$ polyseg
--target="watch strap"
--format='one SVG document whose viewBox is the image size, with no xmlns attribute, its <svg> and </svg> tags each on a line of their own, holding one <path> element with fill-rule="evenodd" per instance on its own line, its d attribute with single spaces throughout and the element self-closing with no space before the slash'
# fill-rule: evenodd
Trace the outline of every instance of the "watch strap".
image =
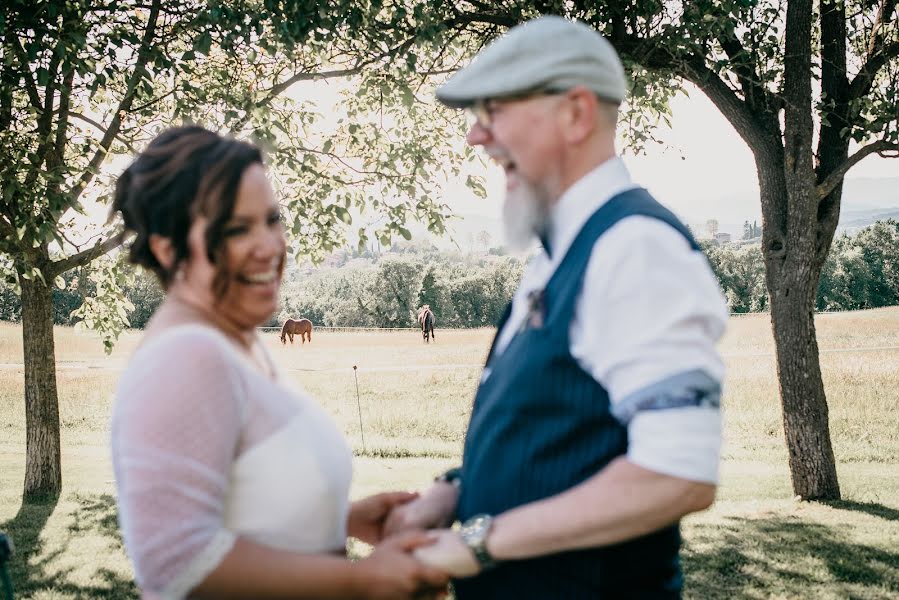
<svg viewBox="0 0 899 600">
<path fill-rule="evenodd" d="M 461 467 L 454 467 L 449 469 L 435 478 L 435 482 L 443 482 L 452 484 L 458 486 L 461 484 Z"/>
</svg>

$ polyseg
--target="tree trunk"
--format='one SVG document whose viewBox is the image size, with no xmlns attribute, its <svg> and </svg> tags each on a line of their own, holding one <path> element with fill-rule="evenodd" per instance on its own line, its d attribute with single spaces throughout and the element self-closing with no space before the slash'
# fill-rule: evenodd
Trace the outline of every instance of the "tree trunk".
<svg viewBox="0 0 899 600">
<path fill-rule="evenodd" d="M 20 274 L 21 291 L 26 419 L 26 468 L 23 501 L 44 501 L 58 497 L 61 490 L 61 459 L 60 426 L 55 365 L 52 306 L 52 290 L 38 278 L 24 279 Z"/>
<path fill-rule="evenodd" d="M 788 267 L 774 280 L 771 298 L 771 316 L 776 349 L 778 382 L 783 411 L 784 428 L 789 457 L 789 463 L 794 494 L 806 500 L 833 500 L 841 498 L 829 430 L 828 409 L 819 362 L 819 356 L 814 323 L 814 301 L 807 300 L 817 287 L 817 277 L 812 281 L 804 279 L 801 269 Z"/>
<path fill-rule="evenodd" d="M 775 150 L 772 156 L 756 156 L 763 212 L 763 247 L 766 264 L 766 282 L 770 300 L 771 322 L 774 337 L 778 380 L 793 492 L 804 500 L 835 500 L 841 498 L 829 430 L 828 409 L 820 367 L 814 320 L 815 297 L 824 256 L 817 256 L 815 251 L 816 239 L 814 227 L 790 225 L 803 220 L 804 215 L 797 215 L 795 211 L 802 210 L 801 192 L 797 192 L 798 183 L 794 178 L 788 183 L 782 165 L 783 159 Z"/>
</svg>

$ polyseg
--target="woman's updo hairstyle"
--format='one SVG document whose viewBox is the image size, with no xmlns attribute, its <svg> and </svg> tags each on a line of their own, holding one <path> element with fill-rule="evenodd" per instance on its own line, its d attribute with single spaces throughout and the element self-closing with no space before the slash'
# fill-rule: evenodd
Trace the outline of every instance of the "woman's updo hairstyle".
<svg viewBox="0 0 899 600">
<path fill-rule="evenodd" d="M 254 163 L 263 163 L 259 149 L 249 144 L 223 137 L 198 125 L 167 129 L 159 134 L 118 179 L 111 211 L 121 213 L 126 231 L 135 233 L 129 249 L 129 260 L 155 273 L 164 289 L 168 287 L 182 262 L 188 258 L 188 233 L 193 219 L 200 214 L 209 219 L 206 240 L 208 259 L 216 266 L 215 291 L 219 297 L 225 292 L 226 282 L 222 257 L 223 253 L 224 227 L 232 215 L 240 180 L 245 170 Z M 168 267 L 160 264 L 150 248 L 150 236 L 154 234 L 170 239 L 174 253 L 174 262 Z"/>
</svg>

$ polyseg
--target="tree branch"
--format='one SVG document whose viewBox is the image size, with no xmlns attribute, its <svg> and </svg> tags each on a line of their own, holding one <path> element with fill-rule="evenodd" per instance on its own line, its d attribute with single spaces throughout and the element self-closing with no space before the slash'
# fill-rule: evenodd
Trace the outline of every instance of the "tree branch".
<svg viewBox="0 0 899 600">
<path fill-rule="evenodd" d="M 143 104 L 133 108 L 133 112 L 139 112 L 159 102 L 169 96 L 173 95 L 177 91 L 175 87 L 173 89 L 166 93 Z"/>
<path fill-rule="evenodd" d="M 97 172 L 118 132 L 125 114 L 130 108 L 134 98 L 137 86 L 146 71 L 145 67 L 150 57 L 150 47 L 156 31 L 156 23 L 159 15 L 161 0 L 154 0 L 149 13 L 147 24 L 138 53 L 138 59 L 127 86 L 127 90 L 114 113 L 112 120 L 103 137 L 98 148 L 81 178 L 79 182 L 71 192 L 71 199 L 73 203 L 78 199 Z"/>
<path fill-rule="evenodd" d="M 50 263 L 47 268 L 51 278 L 66 272 L 73 268 L 84 265 L 105 254 L 111 250 L 121 245 L 125 241 L 126 233 L 123 231 L 101 242 L 86 250 L 77 253 L 71 256 Z"/>
<path fill-rule="evenodd" d="M 830 193 L 843 179 L 846 173 L 856 164 L 869 155 L 876 153 L 883 157 L 899 158 L 899 144 L 889 142 L 881 140 L 863 147 L 854 154 L 848 158 L 838 167 L 829 174 L 821 183 L 816 186 L 816 194 L 819 201 L 827 197 Z"/>
<path fill-rule="evenodd" d="M 55 145 L 55 155 L 57 160 L 61 161 L 64 154 L 67 137 L 67 131 L 71 114 L 70 105 L 72 87 L 75 73 L 75 69 L 69 65 L 64 78 L 62 91 L 60 101 L 59 115 L 57 121 L 57 127 Z"/>
<path fill-rule="evenodd" d="M 70 110 L 69 115 L 74 118 L 81 120 L 89 124 L 98 129 L 101 133 L 105 134 L 107 128 L 100 123 L 82 114 L 71 111 Z M 127 147 L 130 152 L 135 152 L 135 150 L 129 141 L 125 139 L 120 135 L 116 135 L 116 139 Z"/>
<path fill-rule="evenodd" d="M 755 154 L 767 147 L 772 142 L 767 134 L 780 129 L 771 122 L 771 114 L 751 110 L 747 102 L 741 100 L 727 84 L 715 73 L 708 68 L 701 57 L 693 57 L 685 63 L 685 67 L 682 71 L 683 76 L 700 88 L 731 124 L 737 132 Z"/>
<path fill-rule="evenodd" d="M 851 99 L 857 99 L 867 94 L 870 90 L 877 72 L 892 59 L 899 57 L 899 41 L 883 46 L 869 58 L 859 71 L 855 78 L 851 81 L 849 95 Z"/>
<path fill-rule="evenodd" d="M 24 79 L 26 92 L 32 105 L 39 113 L 43 113 L 43 106 L 34 80 L 32 79 L 30 69 L 28 69 L 28 59 L 24 49 L 16 35 L 12 35 L 11 38 L 14 50 L 22 68 L 21 77 Z"/>
<path fill-rule="evenodd" d="M 764 92 L 758 84 L 759 78 L 749 54 L 734 34 L 730 31 L 730 35 L 722 33 L 718 40 L 731 62 L 733 71 L 736 75 L 750 108 L 757 106 L 760 99 L 759 94 L 761 90 L 763 98 Z"/>
<path fill-rule="evenodd" d="M 866 59 L 870 60 L 881 47 L 882 49 L 884 42 L 884 38 L 882 31 L 885 25 L 892 19 L 896 6 L 896 0 L 882 0 L 873 25 L 869 42 L 866 54 Z"/>
</svg>

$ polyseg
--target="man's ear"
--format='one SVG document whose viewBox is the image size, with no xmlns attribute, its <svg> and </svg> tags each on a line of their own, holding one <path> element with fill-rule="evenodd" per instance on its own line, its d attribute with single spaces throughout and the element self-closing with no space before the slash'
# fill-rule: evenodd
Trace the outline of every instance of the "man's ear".
<svg viewBox="0 0 899 600">
<path fill-rule="evenodd" d="M 149 247 L 155 258 L 164 269 L 169 270 L 174 266 L 175 258 L 175 250 L 173 245 L 171 239 L 157 234 L 151 234 L 149 240 Z"/>
<path fill-rule="evenodd" d="M 567 92 L 568 98 L 564 135 L 568 142 L 578 144 L 591 137 L 597 126 L 598 110 L 596 98 L 592 91 L 583 86 L 576 86 Z"/>
</svg>

